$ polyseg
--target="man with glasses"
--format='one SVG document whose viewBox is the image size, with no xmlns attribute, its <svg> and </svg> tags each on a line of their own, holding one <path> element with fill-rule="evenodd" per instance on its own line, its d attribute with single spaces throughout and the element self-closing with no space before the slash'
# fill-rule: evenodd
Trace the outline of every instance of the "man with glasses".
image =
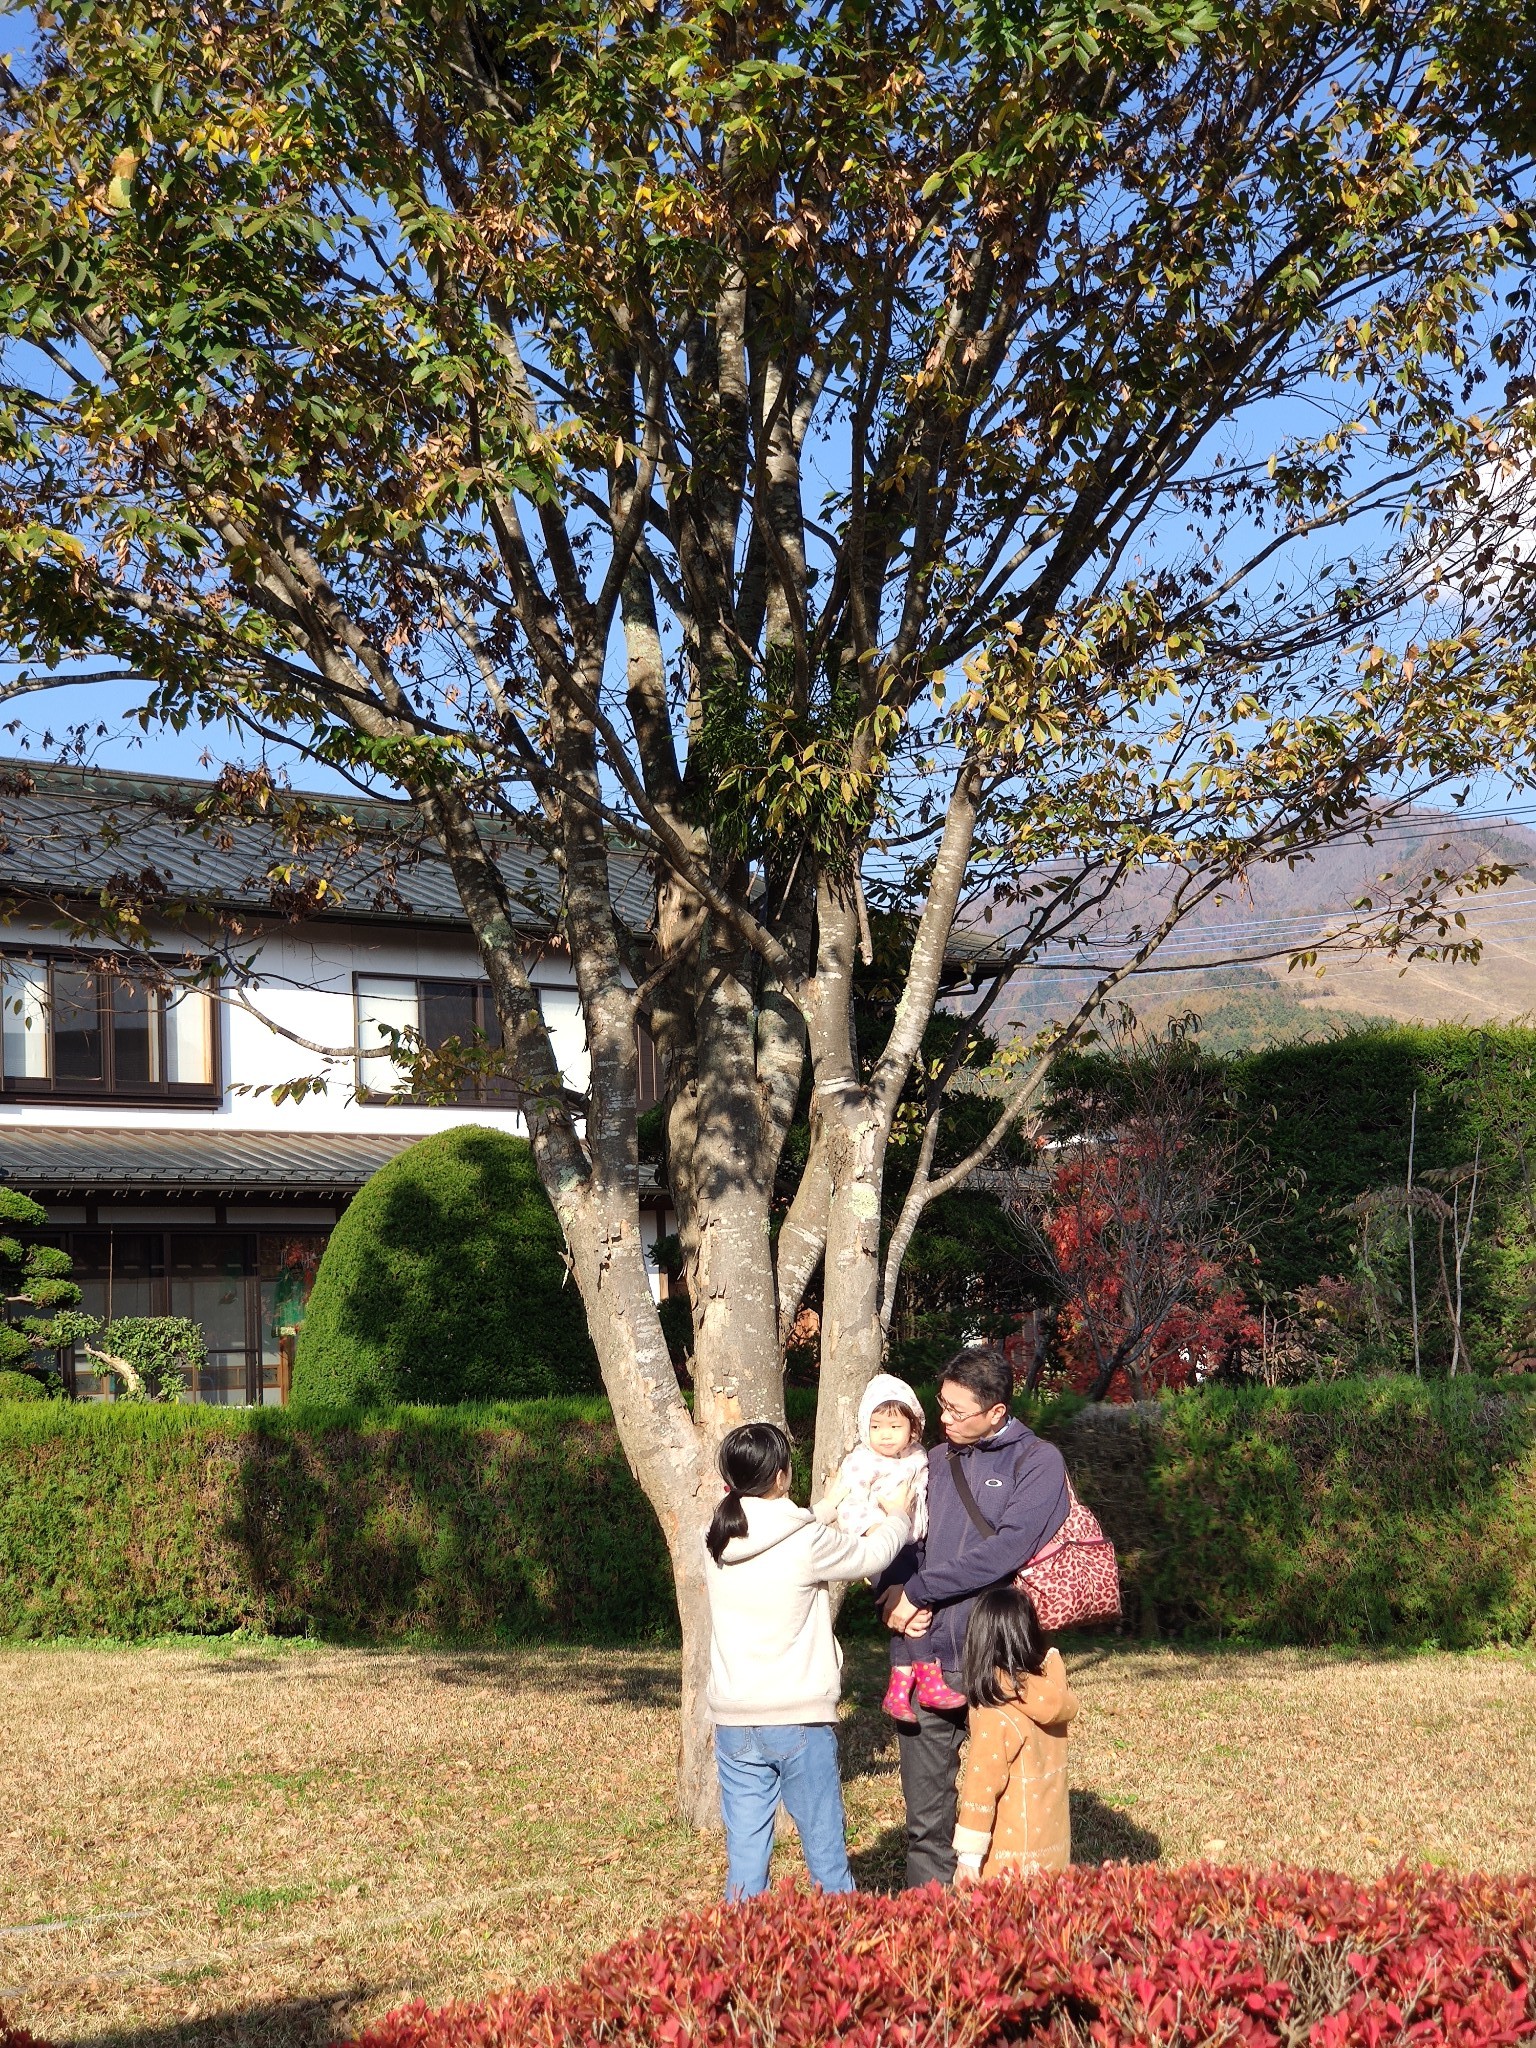
<svg viewBox="0 0 1536 2048">
<path fill-rule="evenodd" d="M 922 1639 L 924 1656 L 940 1663 L 946 1683 L 957 1690 L 966 1628 L 977 1595 L 1009 1580 L 1063 1526 L 1069 1507 L 1066 1471 L 1060 1452 L 1011 1416 L 1012 1369 L 1000 1349 L 977 1346 L 958 1353 L 941 1371 L 938 1406 L 946 1442 L 929 1451 L 929 1527 L 912 1571 L 913 1551 L 904 1552 L 881 1583 L 880 1603 L 888 1628 Z M 965 1707 L 937 1710 L 915 1705 L 916 1724 L 898 1724 L 898 1752 L 907 1819 L 907 1885 L 952 1881 L 956 1860 L 953 1848 L 959 1764 L 967 1717 Z"/>
</svg>

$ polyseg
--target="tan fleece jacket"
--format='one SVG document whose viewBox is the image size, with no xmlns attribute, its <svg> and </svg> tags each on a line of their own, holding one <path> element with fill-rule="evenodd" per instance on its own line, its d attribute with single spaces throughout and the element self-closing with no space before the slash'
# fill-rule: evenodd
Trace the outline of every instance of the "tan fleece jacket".
<svg viewBox="0 0 1536 2048">
<path fill-rule="evenodd" d="M 842 1655 L 833 1631 L 828 1584 L 878 1576 L 911 1536 L 908 1516 L 888 1516 L 868 1537 L 856 1538 L 824 1525 L 789 1499 L 744 1498 L 748 1533 L 729 1542 L 719 1563 L 705 1555 L 712 1624 L 711 1673 L 707 1699 L 713 1721 L 725 1725 L 827 1724 L 836 1721 L 842 1685 Z"/>
<path fill-rule="evenodd" d="M 1051 1649 L 1039 1676 L 1027 1676 L 1021 1694 L 999 1708 L 972 1708 L 954 1846 L 959 1856 L 981 1856 L 983 1878 L 1009 1870 L 1029 1872 L 1066 1869 L 1071 1856 L 1067 1761 L 1068 1726 L 1079 1710 L 1058 1651 Z"/>
</svg>

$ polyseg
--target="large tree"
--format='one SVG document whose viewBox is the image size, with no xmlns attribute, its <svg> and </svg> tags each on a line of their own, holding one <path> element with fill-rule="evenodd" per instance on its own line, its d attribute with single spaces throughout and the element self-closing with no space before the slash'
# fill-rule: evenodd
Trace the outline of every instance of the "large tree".
<svg viewBox="0 0 1536 2048">
<path fill-rule="evenodd" d="M 1040 1061 L 1021 1060 L 991 1135 L 956 1158 L 939 1118 L 965 1049 L 914 1075 L 960 927 L 990 916 L 980 988 L 1113 916 L 1119 884 L 1153 867 L 1161 878 L 1084 998 L 1145 963 L 1189 909 L 1242 877 L 1491 764 L 1522 774 L 1533 687 L 1512 525 L 1523 471 L 1524 318 L 1503 267 L 1524 239 L 1520 166 L 1486 155 L 1437 0 L 856 0 L 799 6 L 743 0 L 52 0 L 0 82 L 1 626 L 18 689 L 142 677 L 148 720 L 226 722 L 407 799 L 450 868 L 477 939 L 626 1449 L 670 1542 L 684 1635 L 683 1808 L 709 1811 L 703 1524 L 723 1430 L 782 1410 L 782 1339 L 819 1268 L 824 1312 L 816 1483 L 848 1442 L 859 1392 L 879 1362 L 904 1249 L 924 1207 L 1033 1112 Z M 693 1308 L 694 1401 L 685 1401 L 653 1307 L 637 1219 L 636 1018 L 662 1054 L 668 1170 Z M 509 824 L 551 855 L 592 1058 L 589 1099 L 567 1097 L 516 942 Z M 860 1038 L 852 992 L 874 915 L 905 935 L 895 1005 Z M 882 1181 L 896 1115 L 927 1120 L 900 1220 L 882 1243 Z M 615 910 L 615 861 L 639 854 L 655 878 L 655 921 L 639 932 Z M 812 1138 L 783 1228 L 769 1214 L 787 1131 L 808 1098 Z M 282 887 L 320 876 L 327 828 L 283 799 L 295 836 Z M 115 928 L 147 932 L 142 890 Z"/>
</svg>

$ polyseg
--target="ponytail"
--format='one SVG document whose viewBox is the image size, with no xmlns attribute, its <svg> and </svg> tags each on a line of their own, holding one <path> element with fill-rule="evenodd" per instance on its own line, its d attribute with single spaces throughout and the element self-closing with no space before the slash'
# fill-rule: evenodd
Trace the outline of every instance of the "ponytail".
<svg viewBox="0 0 1536 2048">
<path fill-rule="evenodd" d="M 748 1524 L 740 1493 L 734 1488 L 728 1488 L 725 1496 L 716 1508 L 706 1535 L 706 1546 L 712 1558 L 718 1563 L 729 1541 L 748 1533 Z"/>
<path fill-rule="evenodd" d="M 712 1518 L 705 1540 L 710 1555 L 718 1564 L 729 1541 L 747 1534 L 748 1524 L 742 1496 L 761 1497 L 773 1487 L 780 1474 L 789 1469 L 792 1449 L 785 1433 L 773 1423 L 759 1422 L 740 1426 L 727 1434 L 719 1448 L 718 1467 L 727 1489 Z"/>
</svg>

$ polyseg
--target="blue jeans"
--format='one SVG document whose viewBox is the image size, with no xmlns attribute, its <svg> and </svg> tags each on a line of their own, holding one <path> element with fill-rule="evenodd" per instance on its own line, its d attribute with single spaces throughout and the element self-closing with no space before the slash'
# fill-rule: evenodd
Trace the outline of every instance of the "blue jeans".
<svg viewBox="0 0 1536 2048">
<path fill-rule="evenodd" d="M 777 1808 L 781 1798 L 795 1823 L 812 1880 L 821 1891 L 837 1893 L 855 1890 L 848 1862 L 835 1730 L 830 1724 L 716 1726 L 715 1748 L 728 1855 L 727 1900 L 753 1897 L 767 1888 Z"/>
</svg>

